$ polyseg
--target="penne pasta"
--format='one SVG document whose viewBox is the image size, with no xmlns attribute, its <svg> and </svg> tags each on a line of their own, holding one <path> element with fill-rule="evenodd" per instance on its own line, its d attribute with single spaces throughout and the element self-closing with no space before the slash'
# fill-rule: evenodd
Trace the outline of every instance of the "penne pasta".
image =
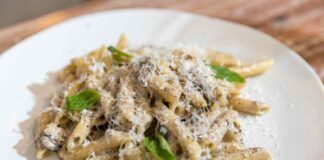
<svg viewBox="0 0 324 160">
<path fill-rule="evenodd" d="M 212 65 L 216 65 L 230 67 L 237 67 L 242 65 L 242 62 L 239 60 L 235 58 L 229 54 L 227 54 L 216 51 L 209 49 L 208 52 L 208 58 L 210 62 Z"/>
<path fill-rule="evenodd" d="M 225 135 L 228 130 L 233 124 L 238 115 L 239 114 L 235 111 L 230 110 L 222 113 L 210 127 L 209 131 L 212 136 L 208 137 L 204 138 L 206 139 L 201 140 L 203 146 L 209 146 L 214 147 L 222 141 Z"/>
<path fill-rule="evenodd" d="M 250 149 L 246 149 L 238 151 L 237 152 L 231 153 L 225 156 L 226 158 L 224 159 L 229 160 L 270 160 L 272 159 L 270 154 L 263 149 L 261 148 L 248 148 Z"/>
<path fill-rule="evenodd" d="M 186 152 L 191 160 L 198 160 L 201 153 L 201 148 L 197 142 L 193 140 L 191 135 L 188 133 L 190 133 L 186 127 L 180 122 L 176 115 L 166 108 L 161 102 L 157 102 L 155 106 L 161 110 L 159 110 L 154 111 L 158 114 L 158 118 L 161 123 L 166 125 L 166 126 L 173 135 L 177 137 L 179 143 Z"/>
<path fill-rule="evenodd" d="M 118 159 L 113 156 L 114 155 L 109 154 L 99 155 L 91 154 L 90 156 L 85 159 L 88 160 L 116 160 Z"/>
<path fill-rule="evenodd" d="M 226 142 L 234 142 L 240 144 L 244 143 L 243 142 L 242 137 L 242 133 L 241 129 L 240 129 L 235 126 L 235 122 L 234 120 L 234 125 L 229 128 L 223 138 L 223 141 Z"/>
<path fill-rule="evenodd" d="M 120 34 L 122 35 L 120 36 L 116 46 L 117 46 L 118 49 L 122 50 L 126 48 L 128 42 L 127 38 L 124 34 Z"/>
<path fill-rule="evenodd" d="M 142 149 L 138 146 L 135 146 L 133 142 L 129 142 L 123 146 L 125 146 L 125 150 L 124 152 L 122 151 L 123 154 L 121 155 L 119 155 L 119 159 L 130 160 L 142 160 L 143 158 L 143 153 Z"/>
<path fill-rule="evenodd" d="M 82 147 L 81 146 L 84 142 L 89 134 L 90 133 L 91 125 L 92 112 L 85 110 L 83 110 L 81 114 L 81 118 L 79 123 L 76 125 L 67 141 L 67 149 L 69 152 L 73 152 L 76 148 Z"/>
<path fill-rule="evenodd" d="M 48 124 L 49 124 L 53 121 L 54 115 L 53 111 L 51 110 L 46 111 L 42 112 L 38 121 L 38 127 L 37 127 L 35 136 L 36 142 L 36 158 L 38 159 L 42 159 L 47 156 L 47 155 L 49 152 L 49 150 L 43 146 L 41 144 L 40 139 L 41 135 Z"/>
<path fill-rule="evenodd" d="M 111 130 L 109 130 L 104 137 L 101 138 L 94 141 L 93 141 L 86 146 L 72 153 L 68 153 L 68 151 L 63 148 L 62 149 L 59 153 L 59 156 L 64 159 L 71 160 L 76 160 L 85 159 L 89 154 L 93 153 L 97 153 L 118 147 L 126 142 L 131 140 L 128 134 L 127 133 Z"/>
<path fill-rule="evenodd" d="M 230 99 L 230 103 L 233 107 L 235 110 L 246 113 L 254 115 L 261 115 L 265 113 L 269 110 L 269 106 L 270 105 L 259 102 L 245 99 L 237 97 L 234 97 Z"/>
<path fill-rule="evenodd" d="M 262 148 L 246 148 L 243 143 L 242 132 L 237 119 L 239 112 L 255 115 L 261 115 L 269 110 L 269 105 L 239 97 L 241 88 L 248 82 L 243 78 L 258 75 L 264 72 L 272 65 L 273 61 L 268 60 L 248 65 L 230 55 L 208 49 L 189 47 L 163 47 L 151 45 L 135 46 L 129 46 L 127 39 L 123 34 L 119 39 L 116 47 L 103 45 L 99 48 L 92 51 L 86 56 L 74 58 L 60 73 L 61 90 L 52 99 L 51 108 L 41 114 L 37 130 L 35 134 L 37 159 L 42 159 L 49 153 L 57 153 L 61 160 L 141 160 L 145 159 L 192 160 L 210 159 L 227 160 L 271 160 L 271 155 Z"/>
<path fill-rule="evenodd" d="M 235 72 L 242 76 L 243 77 L 250 77 L 258 75 L 263 73 L 269 69 L 272 65 L 273 64 L 273 60 L 271 59 L 267 60 L 265 60 L 260 62 L 248 65 L 240 67 L 231 67 L 230 69 Z"/>
<path fill-rule="evenodd" d="M 220 155 L 224 155 L 228 154 L 235 153 L 239 152 L 244 149 L 242 144 L 234 142 L 222 142 L 224 143 L 220 143 L 217 149 L 217 154 Z"/>
</svg>

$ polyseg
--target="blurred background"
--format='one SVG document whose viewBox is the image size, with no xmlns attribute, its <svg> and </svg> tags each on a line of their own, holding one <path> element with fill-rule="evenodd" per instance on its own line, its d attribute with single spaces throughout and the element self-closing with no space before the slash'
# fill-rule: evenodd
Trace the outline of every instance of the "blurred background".
<svg viewBox="0 0 324 160">
<path fill-rule="evenodd" d="M 80 3 L 86 0 L 0 0 L 0 29 L 8 26 L 40 16 L 54 11 L 64 9 Z"/>
<path fill-rule="evenodd" d="M 8 48 L 22 40 L 50 26 L 74 17 L 98 11 L 122 8 L 143 8 L 147 7 L 154 8 L 163 8 L 172 9 L 195 13 L 211 17 L 224 19 L 249 26 L 267 33 L 271 35 L 286 45 L 294 50 L 310 64 L 324 82 L 324 0 L 0 0 L 0 54 Z"/>
</svg>

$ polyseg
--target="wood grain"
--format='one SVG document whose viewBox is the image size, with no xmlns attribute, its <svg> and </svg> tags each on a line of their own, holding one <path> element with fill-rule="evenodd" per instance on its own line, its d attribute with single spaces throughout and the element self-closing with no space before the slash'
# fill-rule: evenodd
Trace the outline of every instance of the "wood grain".
<svg viewBox="0 0 324 160">
<path fill-rule="evenodd" d="M 250 26 L 265 32 L 273 36 L 300 54 L 315 70 L 324 82 L 324 0 L 260 0 L 256 1 L 250 0 L 164 0 L 109 0 L 105 1 L 101 0 L 93 0 L 65 10 L 59 11 L 7 28 L 0 30 L 0 53 L 29 36 L 49 27 L 53 25 L 74 17 L 81 15 L 105 10 L 109 10 L 121 8 L 137 8 L 142 7 L 165 8 L 178 10 L 196 13 L 212 17 L 220 18 L 236 22 Z"/>
</svg>

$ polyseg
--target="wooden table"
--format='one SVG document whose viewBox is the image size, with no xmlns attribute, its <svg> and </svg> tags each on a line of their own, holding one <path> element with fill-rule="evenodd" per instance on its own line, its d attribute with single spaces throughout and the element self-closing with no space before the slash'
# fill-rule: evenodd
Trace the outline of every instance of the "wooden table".
<svg viewBox="0 0 324 160">
<path fill-rule="evenodd" d="M 46 15 L 36 19 L 32 20 L 7 28 L 0 31 L 0 53 L 29 36 L 49 27 L 55 24 L 80 15 L 105 10 L 109 10 L 121 8 L 134 8 L 143 7 L 166 8 L 185 11 L 228 20 L 244 24 L 263 31 L 273 36 L 300 54 L 315 70 L 324 82 L 324 0 L 234 0 L 109 0 L 105 1 L 99 0 L 91 0 L 78 6 Z"/>
</svg>

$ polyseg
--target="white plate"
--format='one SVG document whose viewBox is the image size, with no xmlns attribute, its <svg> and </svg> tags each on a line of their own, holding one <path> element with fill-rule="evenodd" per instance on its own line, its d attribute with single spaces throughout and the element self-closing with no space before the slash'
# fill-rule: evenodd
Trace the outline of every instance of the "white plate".
<svg viewBox="0 0 324 160">
<path fill-rule="evenodd" d="M 274 66 L 264 75 L 248 80 L 248 84 L 244 91 L 244 95 L 253 99 L 263 100 L 271 105 L 271 111 L 265 115 L 257 118 L 249 117 L 242 118 L 242 122 L 245 142 L 247 146 L 260 146 L 268 149 L 273 155 L 274 159 L 281 160 L 290 160 L 294 159 L 303 160 L 322 159 L 324 155 L 324 89 L 319 79 L 311 68 L 294 52 L 267 35 L 247 27 L 220 20 L 195 15 L 191 14 L 165 10 L 143 9 L 121 10 L 97 13 L 76 18 L 50 28 L 29 38 L 5 52 L 0 58 L 0 104 L 1 108 L 0 119 L 1 130 L 0 135 L 0 146 L 1 156 L 6 159 L 34 159 L 33 130 L 37 116 L 42 109 L 48 105 L 48 97 L 55 88 L 55 72 L 67 64 L 71 58 L 83 55 L 102 44 L 114 44 L 121 33 L 125 33 L 131 41 L 139 44 L 143 43 L 166 44 L 176 43 L 193 44 L 203 46 L 209 46 L 215 49 L 231 53 L 240 58 L 247 60 L 272 57 L 275 61 Z"/>
</svg>

